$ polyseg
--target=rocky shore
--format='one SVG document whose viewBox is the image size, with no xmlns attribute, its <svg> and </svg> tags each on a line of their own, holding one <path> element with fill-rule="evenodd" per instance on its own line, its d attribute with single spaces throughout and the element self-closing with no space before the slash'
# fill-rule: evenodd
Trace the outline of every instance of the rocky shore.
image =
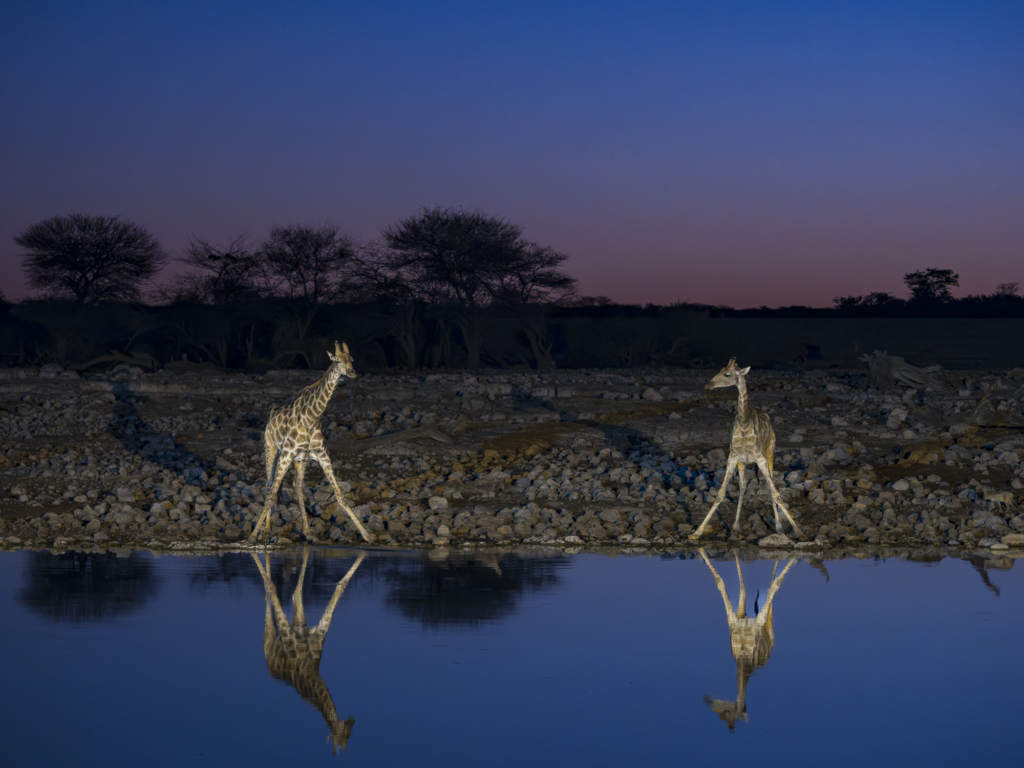
<svg viewBox="0 0 1024 768">
<path fill-rule="evenodd" d="M 697 546 L 686 539 L 710 507 L 722 479 L 736 402 L 735 390 L 704 391 L 714 370 L 664 369 L 364 375 L 337 391 L 322 420 L 337 475 L 353 507 L 383 547 L 499 546 L 618 547 L 664 551 Z M 234 548 L 243 547 L 263 504 L 262 427 L 272 406 L 318 378 L 318 372 L 233 373 L 192 364 L 146 373 L 135 367 L 85 376 L 50 365 L 41 369 L 0 369 L 0 547 L 143 547 L 159 549 Z M 1024 546 L 1024 518 L 1015 502 L 1024 487 L 1024 371 L 948 371 L 936 373 L 937 390 L 870 389 L 866 370 L 752 371 L 748 380 L 752 403 L 770 413 L 776 430 L 775 480 L 806 535 L 798 542 L 776 537 L 768 492 L 751 471 L 741 525 L 734 542 L 811 551 L 898 548 L 1014 557 Z M 360 541 L 317 468 L 309 467 L 305 492 L 314 542 L 355 544 Z M 290 478 L 272 522 L 270 546 L 289 546 L 302 540 Z M 731 530 L 737 493 L 734 486 L 704 540 L 721 545 Z"/>
</svg>

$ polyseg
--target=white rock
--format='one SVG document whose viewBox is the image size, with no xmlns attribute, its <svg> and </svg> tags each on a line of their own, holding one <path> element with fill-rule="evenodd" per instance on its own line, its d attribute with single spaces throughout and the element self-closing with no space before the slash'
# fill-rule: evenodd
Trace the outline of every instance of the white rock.
<svg viewBox="0 0 1024 768">
<path fill-rule="evenodd" d="M 777 534 L 771 534 L 763 538 L 758 541 L 758 546 L 766 548 L 789 548 L 794 546 L 794 542 L 785 535 L 776 533 Z"/>
<path fill-rule="evenodd" d="M 447 499 L 441 496 L 433 496 L 428 499 L 428 504 L 431 510 L 447 509 L 449 507 L 449 503 Z"/>
</svg>

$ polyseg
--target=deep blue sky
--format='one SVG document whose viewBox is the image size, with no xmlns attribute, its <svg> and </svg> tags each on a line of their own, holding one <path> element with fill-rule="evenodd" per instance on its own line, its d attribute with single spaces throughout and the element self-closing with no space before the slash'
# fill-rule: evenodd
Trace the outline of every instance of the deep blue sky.
<svg viewBox="0 0 1024 768">
<path fill-rule="evenodd" d="M 175 257 L 193 236 L 225 242 L 244 232 L 257 240 L 275 223 L 335 223 L 361 240 L 425 205 L 461 206 L 507 217 L 523 226 L 527 237 L 565 252 L 583 294 L 606 294 L 621 302 L 695 301 L 743 306 L 830 303 L 833 296 L 887 289 L 902 296 L 904 272 L 934 266 L 961 272 L 961 294 L 991 292 L 999 282 L 1024 280 L 1024 2 L 860 2 L 474 3 L 66 3 L 8 0 L 0 9 L 0 288 L 11 298 L 23 295 L 17 233 L 41 218 L 71 212 L 124 216 L 149 228 Z"/>
</svg>

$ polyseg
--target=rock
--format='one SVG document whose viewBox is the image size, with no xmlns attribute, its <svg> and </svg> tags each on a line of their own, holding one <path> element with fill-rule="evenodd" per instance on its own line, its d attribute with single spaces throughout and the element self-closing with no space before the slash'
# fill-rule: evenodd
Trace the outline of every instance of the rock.
<svg viewBox="0 0 1024 768">
<path fill-rule="evenodd" d="M 118 502 L 131 502 L 135 501 L 135 496 L 133 491 L 124 486 L 118 486 L 115 491 Z"/>
<path fill-rule="evenodd" d="M 641 395 L 642 399 L 649 401 L 656 402 L 663 401 L 663 396 L 657 391 L 651 387 L 648 387 Z"/>
<path fill-rule="evenodd" d="M 993 543 L 989 548 L 993 551 L 999 551 L 1008 550 L 1009 546 L 1004 543 Z"/>
<path fill-rule="evenodd" d="M 435 511 L 449 508 L 449 500 L 441 496 L 431 496 L 428 501 L 428 505 L 430 509 Z"/>
<path fill-rule="evenodd" d="M 1013 534 L 1008 534 L 1001 537 L 1001 542 L 1009 547 L 1016 547 L 1014 548 L 1024 547 L 1024 534 L 1018 533 L 1011 533 Z"/>
<path fill-rule="evenodd" d="M 908 491 L 910 487 L 909 483 L 904 479 L 899 479 L 892 484 L 893 490 L 903 492 Z"/>
<path fill-rule="evenodd" d="M 442 547 L 447 547 L 450 542 L 448 538 L 439 536 L 433 539 L 431 543 L 435 547 L 441 548 Z"/>
<path fill-rule="evenodd" d="M 569 544 L 583 544 L 582 540 L 579 536 L 573 535 L 568 535 L 563 538 L 564 543 Z"/>
<path fill-rule="evenodd" d="M 794 546 L 794 542 L 789 538 L 783 534 L 771 534 L 763 538 L 758 541 L 758 546 L 765 548 L 790 548 Z"/>
</svg>

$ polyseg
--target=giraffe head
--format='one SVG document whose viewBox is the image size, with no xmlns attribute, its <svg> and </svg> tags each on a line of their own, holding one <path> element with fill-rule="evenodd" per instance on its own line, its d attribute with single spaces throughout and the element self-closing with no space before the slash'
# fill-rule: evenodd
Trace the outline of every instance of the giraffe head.
<svg viewBox="0 0 1024 768">
<path fill-rule="evenodd" d="M 343 721 L 337 719 L 331 725 L 331 732 L 327 740 L 333 742 L 332 750 L 332 754 L 336 754 L 339 749 L 344 754 L 354 723 L 354 717 L 350 717 Z"/>
<path fill-rule="evenodd" d="M 719 700 L 712 699 L 710 696 L 705 696 L 704 700 L 719 717 L 727 723 L 730 733 L 735 732 L 735 725 L 738 720 L 748 721 L 745 702 L 739 700 L 735 701 Z"/>
<path fill-rule="evenodd" d="M 332 373 L 336 373 L 337 377 L 345 376 L 349 378 L 356 378 L 354 367 L 350 353 L 346 343 L 340 345 L 336 340 L 334 353 L 328 351 L 328 356 L 332 362 Z"/>
<path fill-rule="evenodd" d="M 734 386 L 749 372 L 750 367 L 740 368 L 736 365 L 735 358 L 731 358 L 727 365 L 722 369 L 705 385 L 705 389 L 711 389 Z"/>
</svg>

